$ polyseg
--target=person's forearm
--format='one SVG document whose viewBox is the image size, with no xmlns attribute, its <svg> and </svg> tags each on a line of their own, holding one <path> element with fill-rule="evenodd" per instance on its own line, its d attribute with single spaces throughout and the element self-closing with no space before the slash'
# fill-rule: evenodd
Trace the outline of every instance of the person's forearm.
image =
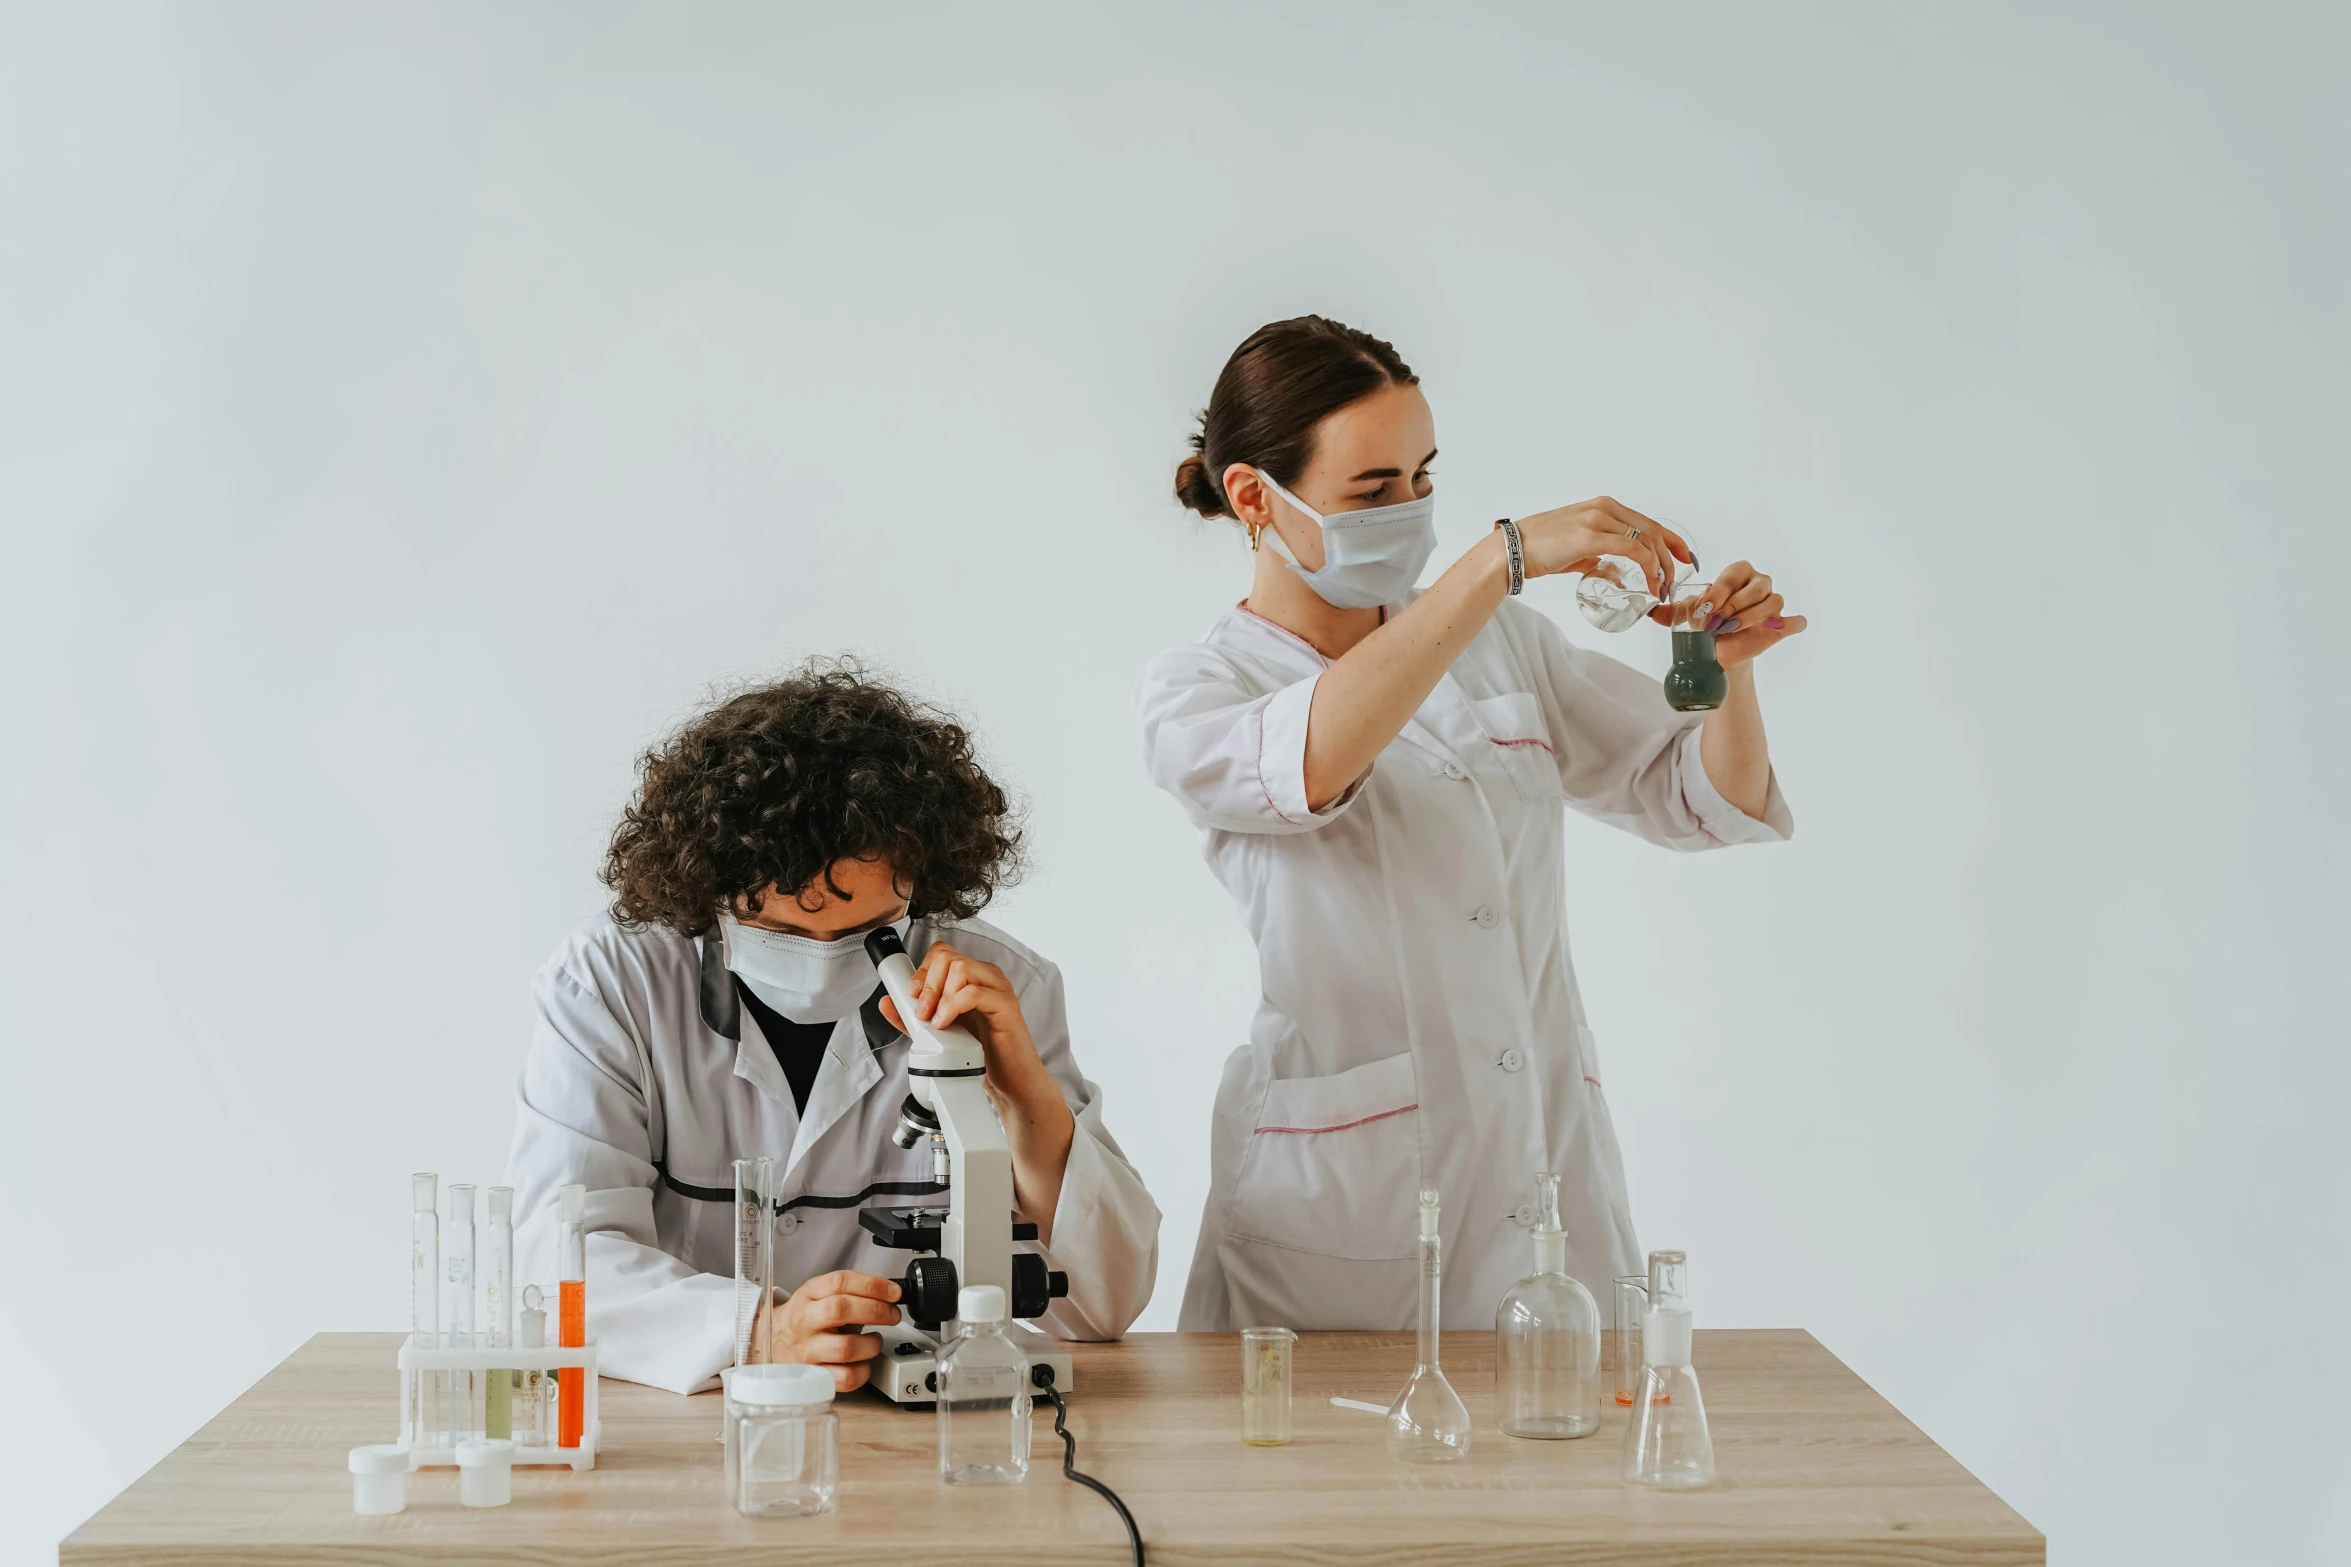
<svg viewBox="0 0 2351 1567">
<path fill-rule="evenodd" d="M 1762 820 L 1768 807 L 1771 773 L 1766 735 L 1755 688 L 1752 662 L 1730 666 L 1727 670 L 1728 692 L 1723 705 L 1707 716 L 1701 733 L 1700 752 L 1705 773 L 1717 792 L 1752 819 Z"/>
<path fill-rule="evenodd" d="M 1019 1212 L 1037 1225 L 1040 1244 L 1050 1245 L 1058 1199 L 1075 1133 L 1075 1120 L 1053 1079 L 1039 1067 L 1037 1082 L 998 1096 L 997 1104 L 1011 1154 L 1015 1201 Z"/>
<path fill-rule="evenodd" d="M 1317 682 L 1310 710 L 1304 757 L 1304 777 L 1308 807 L 1319 812 L 1350 788 L 1395 737 L 1507 596 L 1507 560 L 1499 534 L 1491 535 L 1463 556 L 1409 607 L 1332 663 Z"/>
</svg>

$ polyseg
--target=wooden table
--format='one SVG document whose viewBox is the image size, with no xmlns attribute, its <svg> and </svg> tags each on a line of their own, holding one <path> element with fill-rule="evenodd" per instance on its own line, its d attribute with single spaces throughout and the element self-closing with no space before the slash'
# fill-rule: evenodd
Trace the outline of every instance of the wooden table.
<svg viewBox="0 0 2351 1567">
<path fill-rule="evenodd" d="M 1705 1492 L 1657 1493 L 1624 1486 L 1617 1473 L 1624 1415 L 1610 1402 L 1596 1436 L 1568 1442 L 1515 1441 L 1494 1430 L 1491 1334 L 1446 1334 L 1446 1369 L 1477 1422 L 1472 1453 L 1461 1463 L 1422 1469 L 1387 1459 L 1378 1417 L 1330 1406 L 1333 1393 L 1384 1402 L 1411 1370 L 1411 1335 L 1308 1334 L 1295 1348 L 1296 1441 L 1285 1449 L 1246 1448 L 1237 1439 L 1239 1353 L 1232 1335 L 1137 1334 L 1119 1345 L 1079 1346 L 1072 1418 L 1082 1468 L 1117 1488 L 1138 1517 L 1153 1564 L 1204 1562 L 1790 1564 L 2043 1564 L 2044 1538 L 1803 1331 L 1700 1331 L 1695 1356 L 1712 1423 L 1720 1481 Z M 1125 1563 L 1125 1537 L 1106 1502 L 1063 1479 L 1048 1406 L 1038 1418 L 1028 1483 L 1003 1490 L 950 1490 L 936 1480 L 933 1418 L 859 1394 L 842 1400 L 841 1495 L 837 1514 L 813 1519 L 745 1520 L 724 1505 L 716 1394 L 687 1398 L 608 1379 L 602 1389 L 606 1443 L 592 1474 L 518 1469 L 508 1508 L 462 1510 L 453 1469 L 411 1475 L 403 1515 L 355 1516 L 345 1450 L 395 1437 L 395 1334 L 323 1334 L 311 1340 L 61 1544 L 60 1563 L 691 1563 L 810 1562 Z"/>
</svg>

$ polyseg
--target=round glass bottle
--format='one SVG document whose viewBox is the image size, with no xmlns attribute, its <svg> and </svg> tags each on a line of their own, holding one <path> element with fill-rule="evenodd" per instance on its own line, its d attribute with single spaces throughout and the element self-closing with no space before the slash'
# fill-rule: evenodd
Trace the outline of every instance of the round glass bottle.
<svg viewBox="0 0 2351 1567">
<path fill-rule="evenodd" d="M 1589 1291 L 1566 1271 L 1566 1240 L 1559 1216 L 1557 1173 L 1538 1173 L 1533 1271 L 1506 1292 L 1496 1311 L 1497 1399 L 1502 1432 L 1515 1437 L 1551 1440 L 1584 1437 L 1598 1428 L 1600 1414 L 1600 1335 L 1597 1305 Z"/>
</svg>

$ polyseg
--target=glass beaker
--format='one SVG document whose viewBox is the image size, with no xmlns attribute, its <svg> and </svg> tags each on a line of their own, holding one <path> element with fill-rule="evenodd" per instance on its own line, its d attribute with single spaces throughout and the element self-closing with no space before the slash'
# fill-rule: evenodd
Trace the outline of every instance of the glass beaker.
<svg viewBox="0 0 2351 1567">
<path fill-rule="evenodd" d="M 1292 1348 L 1298 1335 L 1283 1327 L 1256 1327 L 1242 1331 L 1241 1438 L 1246 1445 L 1268 1446 L 1287 1445 L 1292 1437 Z"/>
<path fill-rule="evenodd" d="M 1709 711 L 1720 707 L 1727 695 L 1727 675 L 1716 656 L 1714 628 L 1719 618 L 1713 583 L 1694 580 L 1675 584 L 1668 602 L 1669 624 L 1672 635 L 1672 664 L 1662 683 L 1670 706 L 1677 711 Z"/>
<path fill-rule="evenodd" d="M 1648 1304 L 1647 1278 L 1639 1275 L 1614 1277 L 1614 1324 L 1615 1402 L 1621 1406 L 1632 1406 L 1639 1386 L 1642 1368 L 1641 1323 Z"/>
</svg>

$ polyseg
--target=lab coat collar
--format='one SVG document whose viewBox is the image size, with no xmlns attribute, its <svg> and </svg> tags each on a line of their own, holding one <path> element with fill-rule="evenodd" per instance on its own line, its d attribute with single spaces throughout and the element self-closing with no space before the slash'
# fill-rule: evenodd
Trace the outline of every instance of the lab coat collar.
<svg viewBox="0 0 2351 1567">
<path fill-rule="evenodd" d="M 783 1175 L 787 1180 L 819 1141 L 884 1076 L 878 1053 L 905 1037 L 888 1023 L 880 1011 L 882 992 L 879 986 L 854 1016 L 842 1019 L 835 1027 L 805 1107 L 799 1114 Z M 759 1030 L 755 1019 L 746 1017 L 730 971 L 725 967 L 721 942 L 714 934 L 700 939 L 699 1006 L 705 1026 L 736 1044 L 735 1074 L 786 1105 L 791 1104 L 791 1089 L 772 1047 Z"/>
<path fill-rule="evenodd" d="M 718 1035 L 740 1044 L 742 1033 L 742 1008 L 730 971 L 726 968 L 721 939 L 714 934 L 698 938 L 700 961 L 698 996 L 700 1013 L 705 1026 Z M 879 1009 L 883 993 L 878 987 L 858 1012 L 866 1042 L 872 1051 L 878 1052 L 904 1036 L 889 1024 Z"/>
</svg>

